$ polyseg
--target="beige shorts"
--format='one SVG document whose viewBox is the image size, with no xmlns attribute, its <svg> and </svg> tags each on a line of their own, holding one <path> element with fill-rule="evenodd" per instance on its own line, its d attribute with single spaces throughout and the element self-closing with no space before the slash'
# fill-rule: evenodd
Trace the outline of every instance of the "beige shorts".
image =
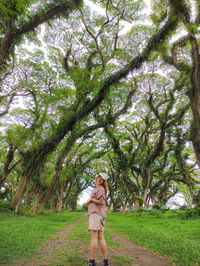
<svg viewBox="0 0 200 266">
<path fill-rule="evenodd" d="M 102 217 L 96 213 L 93 213 L 89 215 L 88 220 L 88 230 L 103 231 L 104 231 L 105 223 L 105 218 Z"/>
</svg>

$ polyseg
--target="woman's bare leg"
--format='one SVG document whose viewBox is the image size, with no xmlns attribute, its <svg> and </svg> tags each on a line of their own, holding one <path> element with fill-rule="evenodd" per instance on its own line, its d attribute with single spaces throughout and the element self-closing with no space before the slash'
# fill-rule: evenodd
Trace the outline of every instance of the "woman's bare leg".
<svg viewBox="0 0 200 266">
<path fill-rule="evenodd" d="M 90 257 L 91 259 L 95 259 L 96 256 L 97 244 L 98 231 L 92 230 L 90 230 L 91 239 L 90 252 Z"/>
<path fill-rule="evenodd" d="M 107 259 L 107 246 L 106 242 L 104 238 L 104 232 L 102 231 L 98 231 L 98 235 L 99 243 L 103 258 L 106 259 Z"/>
</svg>

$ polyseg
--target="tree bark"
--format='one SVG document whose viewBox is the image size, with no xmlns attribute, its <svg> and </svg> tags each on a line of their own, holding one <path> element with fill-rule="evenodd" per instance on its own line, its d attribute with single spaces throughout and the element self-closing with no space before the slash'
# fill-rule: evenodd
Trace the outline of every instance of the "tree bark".
<svg viewBox="0 0 200 266">
<path fill-rule="evenodd" d="M 159 140 L 157 144 L 153 153 L 148 160 L 148 161 L 145 168 L 145 181 L 146 185 L 144 189 L 143 198 L 143 202 L 145 207 L 147 203 L 147 199 L 148 191 L 150 186 L 151 178 L 151 165 L 154 161 L 159 155 L 161 151 L 164 142 L 165 136 L 165 127 L 166 126 L 162 125 L 161 132 L 159 138 Z"/>
<path fill-rule="evenodd" d="M 70 211 L 76 211 L 77 209 L 77 198 L 74 198 L 70 200 L 69 203 Z"/>
<path fill-rule="evenodd" d="M 14 157 L 14 153 L 16 149 L 16 147 L 14 147 L 11 145 L 10 145 L 8 153 L 6 159 L 3 170 L 2 175 L 0 177 L 0 189 L 1 187 L 1 186 L 12 171 L 16 168 L 19 163 L 19 161 L 15 163 L 11 168 L 10 165 L 12 162 Z"/>
<path fill-rule="evenodd" d="M 137 213 L 139 208 L 141 207 L 140 200 L 136 198 L 134 200 L 134 212 Z"/>
<path fill-rule="evenodd" d="M 196 158 L 199 167 L 200 169 L 200 58 L 199 47 L 198 42 L 196 36 L 197 32 L 195 32 L 194 26 L 198 27 L 199 19 L 199 10 L 195 20 L 196 24 L 191 23 L 190 11 L 184 1 L 174 1 L 170 0 L 171 5 L 174 7 L 177 17 L 182 20 L 188 33 L 187 40 L 189 39 L 191 45 L 192 51 L 192 60 L 193 62 L 191 78 L 192 88 L 188 90 L 187 95 L 189 99 L 193 115 L 193 121 L 191 129 L 191 140 L 192 140 Z M 180 71 L 185 70 L 180 67 L 177 67 L 178 63 L 177 60 L 173 61 L 174 66 Z M 176 52 L 175 55 L 176 58 Z M 199 4 L 198 5 L 199 8 Z"/>
<path fill-rule="evenodd" d="M 41 154 L 32 154 L 31 152 L 31 155 L 27 156 L 24 161 L 22 176 L 20 179 L 20 180 L 17 191 L 14 197 L 11 202 L 11 208 L 14 209 L 14 213 L 18 213 L 19 211 L 20 206 L 24 197 L 24 195 L 27 190 L 27 189 L 31 182 L 31 177 L 37 172 L 38 176 L 41 169 L 42 168 L 38 166 L 43 163 L 42 161 Z M 31 159 L 35 160 L 33 161 L 33 163 Z M 31 160 L 31 164 L 30 162 Z"/>
<path fill-rule="evenodd" d="M 32 213 L 39 214 L 41 211 L 43 207 L 43 204 L 41 204 L 40 200 L 42 196 L 43 192 L 44 191 L 40 188 L 38 188 L 35 192 L 35 198 L 33 206 L 30 211 L 30 213 Z"/>
<path fill-rule="evenodd" d="M 60 185 L 60 189 L 59 194 L 57 201 L 56 208 L 57 212 L 61 212 L 63 208 L 63 204 L 64 192 L 64 183 L 63 181 Z"/>
<path fill-rule="evenodd" d="M 192 38 L 191 43 L 193 51 L 194 65 L 192 76 L 193 91 L 190 100 L 191 107 L 193 115 L 193 119 L 194 121 L 192 125 L 192 131 L 191 133 L 193 145 L 196 157 L 197 162 L 200 169 L 200 57 L 198 49 L 198 45 L 196 39 Z"/>
<path fill-rule="evenodd" d="M 176 154 L 178 161 L 179 167 L 180 167 L 182 174 L 186 181 L 186 183 L 188 187 L 190 194 L 191 198 L 194 204 L 196 202 L 196 198 L 194 194 L 192 184 L 188 173 L 183 164 L 183 163 L 180 153 L 177 152 L 177 156 Z"/>
<path fill-rule="evenodd" d="M 27 189 L 30 184 L 30 180 L 31 176 L 28 172 L 26 176 L 25 173 L 21 178 L 20 180 L 18 189 L 14 197 L 11 202 L 11 207 L 14 211 L 14 212 L 16 215 L 19 211 L 20 206 L 24 198 L 24 195 Z"/>
<path fill-rule="evenodd" d="M 146 185 L 144 190 L 143 197 L 144 206 L 146 207 L 147 205 L 147 199 L 148 191 L 150 186 L 151 176 L 151 166 L 149 163 L 145 169 L 145 179 Z"/>
<path fill-rule="evenodd" d="M 28 194 L 26 198 L 26 206 L 31 206 L 31 204 L 33 200 L 34 193 L 34 189 L 33 186 L 29 189 Z"/>
<path fill-rule="evenodd" d="M 55 212 L 56 208 L 55 209 L 56 203 L 56 199 L 55 195 L 56 194 L 52 195 L 51 199 L 50 210 L 51 212 Z"/>
<path fill-rule="evenodd" d="M 65 204 L 69 197 L 71 192 L 76 180 L 77 173 L 76 173 L 71 181 L 71 183 L 70 183 L 68 188 L 67 193 L 63 199 L 63 206 Z M 69 183 L 66 183 L 66 188 L 65 186 L 64 190 L 67 188 L 68 184 Z"/>
</svg>

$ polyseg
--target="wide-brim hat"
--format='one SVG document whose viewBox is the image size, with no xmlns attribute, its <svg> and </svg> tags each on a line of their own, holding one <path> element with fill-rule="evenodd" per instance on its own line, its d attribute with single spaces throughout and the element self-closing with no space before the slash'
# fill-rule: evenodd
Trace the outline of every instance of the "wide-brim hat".
<svg viewBox="0 0 200 266">
<path fill-rule="evenodd" d="M 100 173 L 97 175 L 102 177 L 102 179 L 107 180 L 108 179 L 108 175 L 107 177 L 106 173 Z"/>
</svg>

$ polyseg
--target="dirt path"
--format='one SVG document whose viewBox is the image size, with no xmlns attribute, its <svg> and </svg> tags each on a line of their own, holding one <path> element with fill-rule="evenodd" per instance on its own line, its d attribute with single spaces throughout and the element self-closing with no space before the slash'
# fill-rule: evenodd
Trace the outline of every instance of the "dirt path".
<svg viewBox="0 0 200 266">
<path fill-rule="evenodd" d="M 146 248 L 141 247 L 139 244 L 134 243 L 128 239 L 123 235 L 118 233 L 113 233 L 112 235 L 114 240 L 118 242 L 123 246 L 119 247 L 109 247 L 109 254 L 112 256 L 113 253 L 118 255 L 119 256 L 123 256 L 128 257 L 132 259 L 132 262 L 128 264 L 124 264 L 124 265 L 143 266 L 164 266 L 171 265 L 170 262 L 171 258 L 165 257 Z"/>
<path fill-rule="evenodd" d="M 51 266 L 62 265 L 64 266 L 75 265 L 79 266 L 87 264 L 87 260 L 89 257 L 89 249 L 88 238 L 87 241 L 88 242 L 68 236 L 74 232 L 79 235 L 81 234 L 86 235 L 84 231 L 86 226 L 86 219 L 83 217 L 74 223 L 68 226 L 55 234 L 53 238 L 47 240 L 47 244 L 44 246 L 38 249 L 38 251 L 31 260 L 27 261 L 23 261 L 12 264 L 18 266 L 42 266 L 46 265 Z M 108 229 L 111 240 L 109 240 L 116 244 L 108 246 L 108 251 L 112 266 L 116 266 L 120 265 L 124 266 L 128 265 L 137 266 L 165 266 L 170 265 L 170 258 L 164 257 L 141 246 L 130 241 L 124 235 L 117 233 L 112 232 Z M 101 253 L 98 247 L 97 254 L 97 264 L 98 266 L 102 265 Z M 77 231 L 80 230 L 80 233 Z"/>
</svg>

